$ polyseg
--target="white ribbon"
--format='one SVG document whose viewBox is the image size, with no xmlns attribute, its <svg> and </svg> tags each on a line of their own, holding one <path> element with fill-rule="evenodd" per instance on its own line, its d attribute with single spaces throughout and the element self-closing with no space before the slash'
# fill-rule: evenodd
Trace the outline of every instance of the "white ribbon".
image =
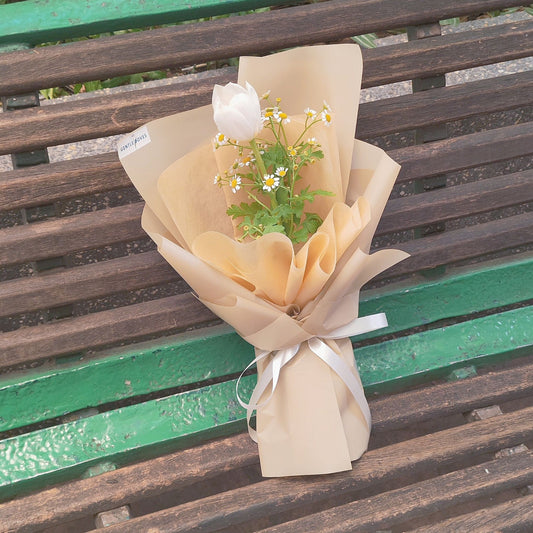
<svg viewBox="0 0 533 533">
<path fill-rule="evenodd" d="M 258 352 L 257 356 L 244 370 L 236 382 L 236 396 L 241 406 L 247 410 L 247 423 L 250 436 L 257 443 L 257 432 L 250 425 L 250 420 L 254 411 L 266 405 L 271 399 L 277 386 L 281 370 L 298 353 L 301 343 L 288 348 L 272 352 L 263 350 Z M 369 428 L 371 427 L 371 416 L 362 386 L 352 372 L 350 368 L 342 358 L 329 346 L 325 343 L 323 339 L 340 339 L 359 335 L 388 326 L 386 316 L 383 312 L 365 317 L 357 318 L 345 325 L 319 337 L 312 337 L 306 341 L 310 349 L 338 375 L 351 393 L 360 408 Z M 271 354 L 273 354 L 272 359 L 263 372 L 256 385 L 248 403 L 244 402 L 239 395 L 240 380 L 248 369 Z M 257 403 L 272 382 L 270 395 L 261 404 Z"/>
</svg>

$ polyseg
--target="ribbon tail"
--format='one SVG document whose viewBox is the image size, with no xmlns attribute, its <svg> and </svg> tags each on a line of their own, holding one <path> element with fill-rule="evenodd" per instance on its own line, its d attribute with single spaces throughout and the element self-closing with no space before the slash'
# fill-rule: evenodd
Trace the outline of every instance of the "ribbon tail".
<svg viewBox="0 0 533 533">
<path fill-rule="evenodd" d="M 271 400 L 276 388 L 282 368 L 286 364 L 295 356 L 299 349 L 299 344 L 290 348 L 276 352 L 272 359 L 259 378 L 250 398 L 249 403 L 244 402 L 239 394 L 240 381 L 246 371 L 273 352 L 263 351 L 247 366 L 238 379 L 236 385 L 236 395 L 239 403 L 247 412 L 247 425 L 249 434 L 252 440 L 257 443 L 257 431 L 252 428 L 250 423 L 253 412 L 259 408 L 265 405 Z M 268 387 L 272 383 L 270 395 L 260 404 L 258 403 L 261 397 Z"/>
<path fill-rule="evenodd" d="M 348 388 L 358 405 L 364 417 L 368 427 L 370 430 L 371 424 L 371 413 L 362 387 L 352 372 L 349 366 L 328 345 L 318 338 L 315 337 L 308 340 L 309 348 L 332 369 L 341 379 Z"/>
</svg>

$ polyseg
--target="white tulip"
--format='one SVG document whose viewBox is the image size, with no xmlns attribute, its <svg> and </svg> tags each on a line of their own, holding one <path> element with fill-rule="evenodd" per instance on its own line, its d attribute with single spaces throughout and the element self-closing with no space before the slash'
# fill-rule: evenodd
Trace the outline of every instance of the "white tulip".
<svg viewBox="0 0 533 533">
<path fill-rule="evenodd" d="M 214 121 L 222 134 L 231 139 L 241 142 L 249 141 L 256 137 L 263 127 L 259 98 L 254 88 L 247 81 L 246 88 L 234 83 L 229 83 L 225 86 L 215 85 L 213 92 L 212 101 L 214 113 Z"/>
</svg>

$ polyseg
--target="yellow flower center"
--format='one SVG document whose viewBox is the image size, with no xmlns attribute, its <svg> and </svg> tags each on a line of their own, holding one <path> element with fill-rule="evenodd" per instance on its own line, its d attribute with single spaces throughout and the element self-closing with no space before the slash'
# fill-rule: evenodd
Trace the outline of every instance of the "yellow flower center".
<svg viewBox="0 0 533 533">
<path fill-rule="evenodd" d="M 272 187 L 275 183 L 275 182 L 274 178 L 270 177 L 266 179 L 265 183 L 268 187 Z"/>
<path fill-rule="evenodd" d="M 232 188 L 236 188 L 238 184 L 238 183 L 237 179 L 233 179 L 230 183 L 230 184 Z"/>
<path fill-rule="evenodd" d="M 278 174 L 280 177 L 284 177 L 286 174 L 286 170 L 283 170 L 283 169 L 279 171 Z"/>
<path fill-rule="evenodd" d="M 219 133 L 217 137 L 217 141 L 219 142 L 223 142 L 224 140 L 224 135 L 221 133 Z"/>
</svg>

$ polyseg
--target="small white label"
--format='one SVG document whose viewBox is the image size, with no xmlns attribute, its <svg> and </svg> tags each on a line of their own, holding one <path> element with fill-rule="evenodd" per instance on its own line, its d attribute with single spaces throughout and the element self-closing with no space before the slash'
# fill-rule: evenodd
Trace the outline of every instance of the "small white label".
<svg viewBox="0 0 533 533">
<path fill-rule="evenodd" d="M 125 136 L 119 141 L 118 148 L 118 154 L 120 159 L 121 159 L 134 152 L 144 146 L 150 143 L 151 140 L 146 126 L 144 126 Z"/>
</svg>

